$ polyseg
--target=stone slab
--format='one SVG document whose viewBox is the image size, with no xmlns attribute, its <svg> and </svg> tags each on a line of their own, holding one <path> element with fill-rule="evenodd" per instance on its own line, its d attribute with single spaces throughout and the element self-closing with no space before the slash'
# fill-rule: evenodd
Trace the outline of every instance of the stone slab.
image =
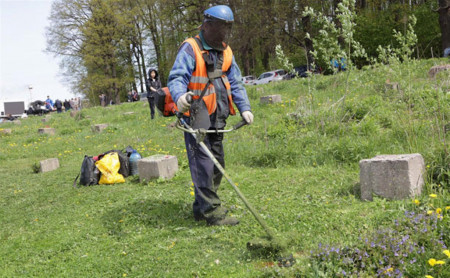
<svg viewBox="0 0 450 278">
<path fill-rule="evenodd" d="M 138 169 L 140 181 L 153 179 L 156 178 L 161 178 L 170 179 L 175 176 L 175 175 L 178 170 L 178 161 L 176 156 L 168 155 L 154 155 L 149 157 L 143 158 L 138 161 Z"/>
<path fill-rule="evenodd" d="M 108 124 L 97 124 L 95 125 L 94 125 L 90 128 L 92 128 L 92 131 L 97 132 L 101 132 L 108 127 Z"/>
<path fill-rule="evenodd" d="M 53 128 L 39 128 L 38 131 L 39 133 L 44 134 L 54 135 L 55 133 L 55 129 Z"/>
<path fill-rule="evenodd" d="M 261 96 L 260 99 L 260 103 L 263 104 L 268 104 L 281 103 L 282 101 L 281 95 L 269 95 L 267 96 Z"/>
<path fill-rule="evenodd" d="M 45 160 L 41 161 L 40 162 L 40 172 L 47 172 L 55 170 L 60 167 L 59 161 L 58 158 L 52 158 L 48 159 Z"/>
<path fill-rule="evenodd" d="M 436 75 L 438 73 L 442 71 L 449 70 L 450 72 L 450 64 L 446 64 L 448 65 L 442 65 L 434 66 L 429 70 L 428 74 L 430 78 L 434 78 Z"/>
<path fill-rule="evenodd" d="M 359 162 L 360 170 L 360 177 L 361 199 L 373 201 L 373 194 L 387 199 L 398 200 L 406 198 L 410 198 L 421 194 L 424 183 L 425 164 L 423 158 L 420 154 L 404 154 L 400 155 L 380 155 L 370 159 L 364 159 Z"/>
<path fill-rule="evenodd" d="M 391 90 L 398 91 L 399 89 L 399 84 L 397 82 L 393 82 L 387 81 L 385 84 L 386 91 L 387 90 Z"/>
<path fill-rule="evenodd" d="M 12 130 L 10 129 L 0 129 L 0 134 L 11 134 L 12 132 Z"/>
</svg>

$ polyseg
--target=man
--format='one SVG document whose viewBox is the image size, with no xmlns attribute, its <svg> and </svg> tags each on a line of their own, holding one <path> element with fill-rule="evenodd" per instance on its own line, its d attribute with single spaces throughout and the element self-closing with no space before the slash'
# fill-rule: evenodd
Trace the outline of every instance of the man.
<svg viewBox="0 0 450 278">
<path fill-rule="evenodd" d="M 57 113 L 62 113 L 62 109 L 63 105 L 61 101 L 58 99 L 56 100 L 54 105 L 57 111 Z"/>
<path fill-rule="evenodd" d="M 185 120 L 195 128 L 204 128 L 212 130 L 219 130 L 225 128 L 227 116 L 235 114 L 232 102 L 236 105 L 243 119 L 249 124 L 254 121 L 246 91 L 242 83 L 240 70 L 236 63 L 230 47 L 227 44 L 234 18 L 232 11 L 228 6 L 220 5 L 205 10 L 203 23 L 200 29 L 200 34 L 194 38 L 187 39 L 180 48 L 169 76 L 169 81 L 168 85 L 172 98 L 177 105 L 179 111 L 184 113 Z M 235 225 L 239 223 L 238 219 L 226 216 L 227 211 L 221 204 L 217 191 L 223 176 L 204 152 L 191 134 L 185 133 L 185 141 L 191 174 L 195 189 L 195 200 L 193 204 L 194 219 L 198 221 L 205 220 L 210 225 Z M 208 133 L 203 141 L 223 167 L 224 166 L 223 133 Z M 191 107 L 189 96 L 193 99 Z"/>
<path fill-rule="evenodd" d="M 53 110 L 54 102 L 53 104 L 52 98 L 51 100 L 49 96 L 47 96 L 47 98 L 45 102 L 45 105 L 46 109 L 51 110 Z"/>
</svg>

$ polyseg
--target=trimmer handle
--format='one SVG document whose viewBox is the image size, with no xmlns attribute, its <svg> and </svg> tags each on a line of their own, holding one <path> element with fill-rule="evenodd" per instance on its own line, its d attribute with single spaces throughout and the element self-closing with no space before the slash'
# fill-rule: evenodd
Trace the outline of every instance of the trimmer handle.
<svg viewBox="0 0 450 278">
<path fill-rule="evenodd" d="M 235 125 L 233 126 L 233 130 L 236 130 L 248 124 L 247 123 L 246 121 L 242 119 L 242 120 Z"/>
<path fill-rule="evenodd" d="M 186 97 L 186 101 L 190 104 L 192 104 L 193 100 L 191 93 L 190 95 L 189 93 Z"/>
</svg>

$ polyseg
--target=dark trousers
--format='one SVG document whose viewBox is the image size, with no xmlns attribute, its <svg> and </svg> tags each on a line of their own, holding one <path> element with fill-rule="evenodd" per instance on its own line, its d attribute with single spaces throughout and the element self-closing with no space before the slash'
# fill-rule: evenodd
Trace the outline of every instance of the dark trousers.
<svg viewBox="0 0 450 278">
<path fill-rule="evenodd" d="M 153 97 L 151 98 L 147 98 L 149 103 L 151 114 L 151 119 L 154 119 L 155 111 L 155 101 Z"/>
<path fill-rule="evenodd" d="M 191 134 L 185 133 L 185 141 L 192 181 L 193 181 L 195 190 L 195 199 L 193 206 L 194 217 L 198 220 L 205 219 L 209 222 L 211 222 L 225 218 L 227 211 L 223 206 L 222 208 L 220 199 L 217 193 L 222 177 L 222 175 L 213 162 L 207 155 Z M 223 138 L 223 133 L 210 133 L 206 135 L 204 143 L 223 167 L 225 167 L 223 146 L 222 142 Z"/>
</svg>

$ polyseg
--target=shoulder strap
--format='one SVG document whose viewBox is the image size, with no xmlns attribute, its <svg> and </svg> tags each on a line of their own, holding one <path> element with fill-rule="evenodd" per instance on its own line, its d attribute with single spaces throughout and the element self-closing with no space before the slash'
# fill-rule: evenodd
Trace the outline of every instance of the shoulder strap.
<svg viewBox="0 0 450 278">
<path fill-rule="evenodd" d="M 73 187 L 76 188 L 77 188 L 77 181 L 81 173 L 81 170 L 80 172 L 75 179 L 73 183 Z"/>
</svg>

